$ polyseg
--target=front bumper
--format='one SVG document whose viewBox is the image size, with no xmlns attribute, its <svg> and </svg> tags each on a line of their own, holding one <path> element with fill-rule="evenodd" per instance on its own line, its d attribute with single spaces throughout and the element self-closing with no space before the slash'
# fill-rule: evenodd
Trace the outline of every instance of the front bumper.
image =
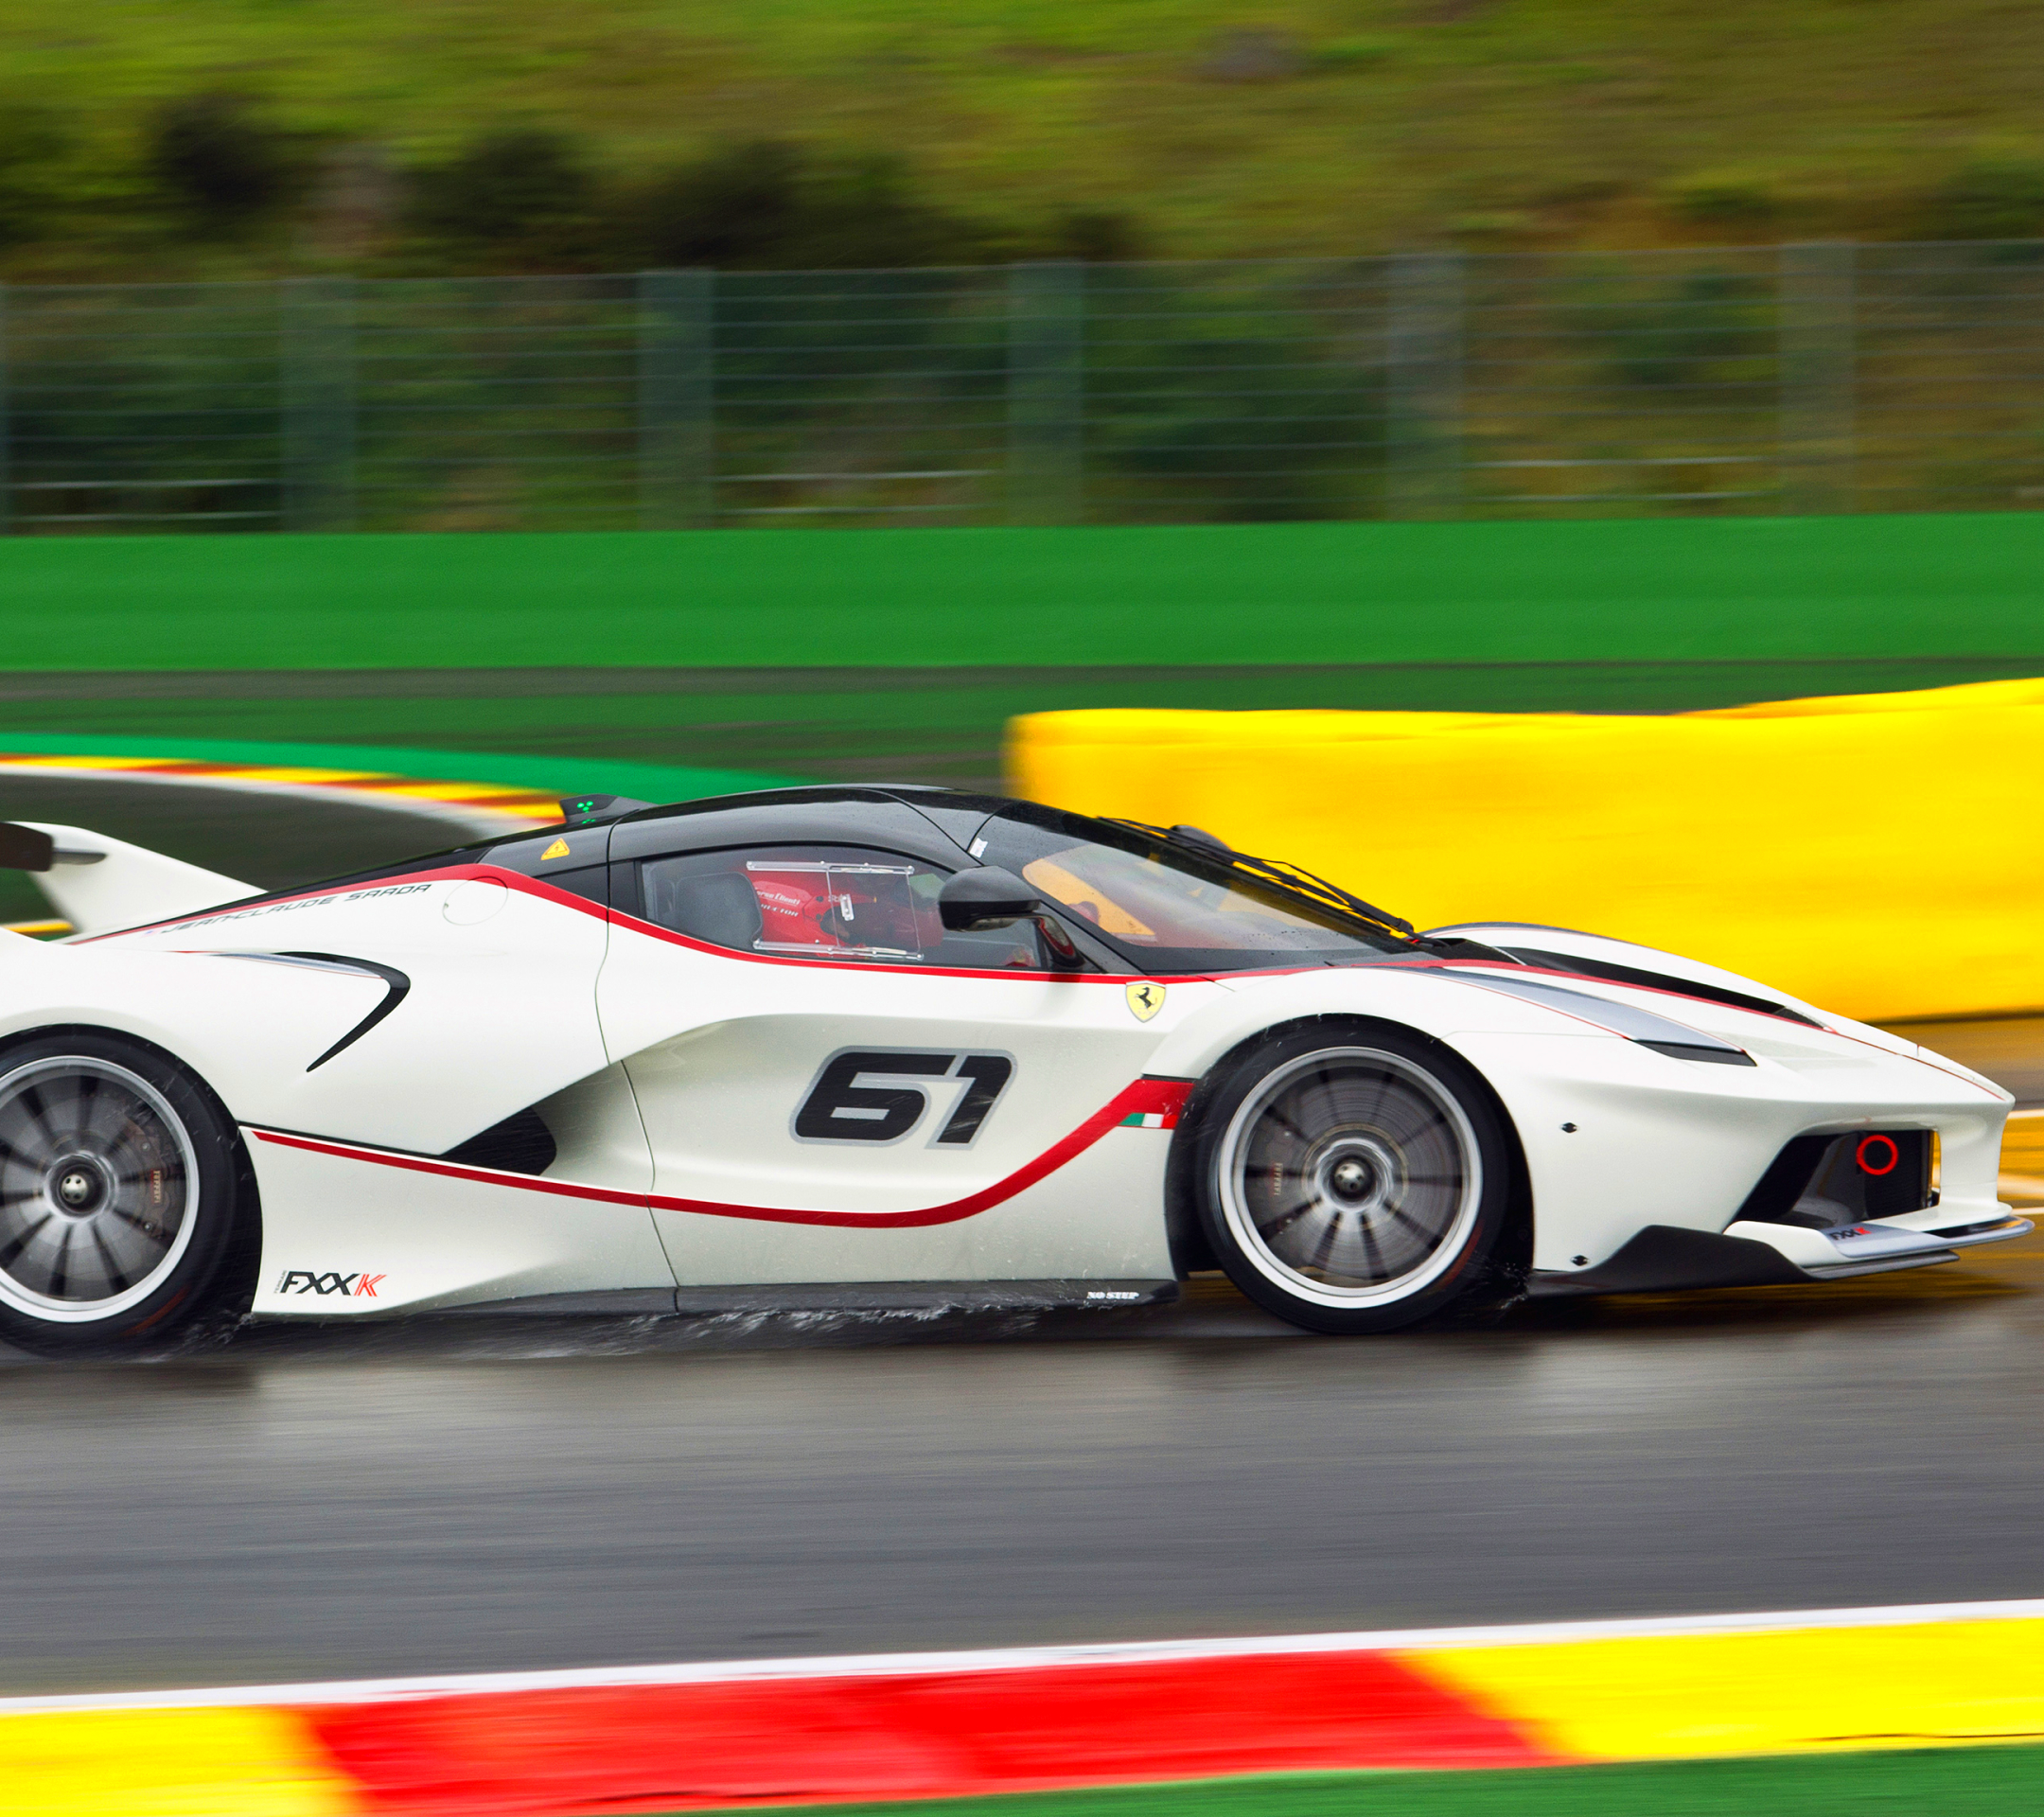
<svg viewBox="0 0 2044 1817">
<path fill-rule="evenodd" d="M 1537 1298 L 1831 1281 L 1957 1261 L 1959 1250 L 2029 1235 L 2035 1226 L 2030 1220 L 2009 1213 L 1993 1219 L 1918 1229 L 1898 1223 L 1873 1221 L 1821 1229 L 1748 1221 L 1734 1222 L 1722 1235 L 1665 1225 L 1648 1226 L 1600 1265 L 1565 1273 L 1536 1271 L 1528 1279 L 1528 1296 Z M 1935 1210 L 1916 1215 L 1918 1222 L 1936 1219 Z"/>
</svg>

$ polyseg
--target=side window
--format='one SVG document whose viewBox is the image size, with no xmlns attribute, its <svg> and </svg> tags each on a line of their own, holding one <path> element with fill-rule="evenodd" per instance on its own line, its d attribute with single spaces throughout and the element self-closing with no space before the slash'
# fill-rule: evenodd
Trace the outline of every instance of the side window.
<svg viewBox="0 0 2044 1817">
<path fill-rule="evenodd" d="M 942 926 L 937 900 L 948 873 L 907 856 L 856 847 L 808 845 L 746 848 L 650 859 L 639 867 L 644 919 L 678 933 L 731 950 L 812 960 L 983 969 L 1047 969 L 1040 933 L 1031 924 L 980 933 L 947 933 Z"/>
</svg>

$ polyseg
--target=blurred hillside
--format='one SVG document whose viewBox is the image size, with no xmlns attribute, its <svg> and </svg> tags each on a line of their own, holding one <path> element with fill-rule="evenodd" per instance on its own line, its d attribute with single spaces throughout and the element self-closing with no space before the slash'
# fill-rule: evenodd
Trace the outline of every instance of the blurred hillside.
<svg viewBox="0 0 2044 1817">
<path fill-rule="evenodd" d="M 75 0 L 0 14 L 0 274 L 26 281 L 250 276 L 269 272 L 514 272 L 708 263 L 729 268 L 966 262 L 1004 258 L 1333 255 L 1441 244 L 1497 250 L 1817 238 L 2003 238 L 2044 232 L 2044 124 L 2035 110 L 2044 9 L 2012 0 Z"/>
</svg>

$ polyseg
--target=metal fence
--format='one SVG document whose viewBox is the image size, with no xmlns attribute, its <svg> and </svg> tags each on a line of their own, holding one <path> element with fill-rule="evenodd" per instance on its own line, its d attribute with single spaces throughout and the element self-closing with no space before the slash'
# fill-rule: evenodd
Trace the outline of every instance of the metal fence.
<svg viewBox="0 0 2044 1817">
<path fill-rule="evenodd" d="M 1185 522 L 1207 520 L 2018 508 L 2044 503 L 2044 241 L 1488 256 L 1432 254 L 1366 260 L 1077 265 L 817 273 L 670 272 L 588 277 L 6 289 L 0 294 L 0 504 L 9 531 L 676 527 L 711 524 Z"/>
</svg>

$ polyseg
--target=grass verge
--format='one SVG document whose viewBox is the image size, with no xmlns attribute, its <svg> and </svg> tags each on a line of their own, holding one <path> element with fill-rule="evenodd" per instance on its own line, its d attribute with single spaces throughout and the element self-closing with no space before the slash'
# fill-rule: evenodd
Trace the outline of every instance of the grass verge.
<svg viewBox="0 0 2044 1817">
<path fill-rule="evenodd" d="M 2044 657 L 1748 661 L 1063 667 L 811 667 L 309 670 L 0 674 L 0 746 L 114 754 L 194 754 L 225 739 L 249 744 L 235 759 L 382 767 L 408 773 L 672 799 L 765 785 L 766 777 L 927 782 L 996 788 L 1004 725 L 1014 714 L 1093 707 L 1623 713 L 1662 713 L 1835 693 L 1876 693 L 2044 673 Z M 313 740 L 329 748 L 318 755 L 281 756 L 267 744 L 301 749 Z M 625 778 L 626 766 L 663 772 Z"/>
<path fill-rule="evenodd" d="M 2044 1747 L 1990 1746 L 1925 1750 L 1472 1772 L 1304 1774 L 964 1799 L 834 1807 L 835 1817 L 2030 1817 L 2044 1806 Z"/>
</svg>

